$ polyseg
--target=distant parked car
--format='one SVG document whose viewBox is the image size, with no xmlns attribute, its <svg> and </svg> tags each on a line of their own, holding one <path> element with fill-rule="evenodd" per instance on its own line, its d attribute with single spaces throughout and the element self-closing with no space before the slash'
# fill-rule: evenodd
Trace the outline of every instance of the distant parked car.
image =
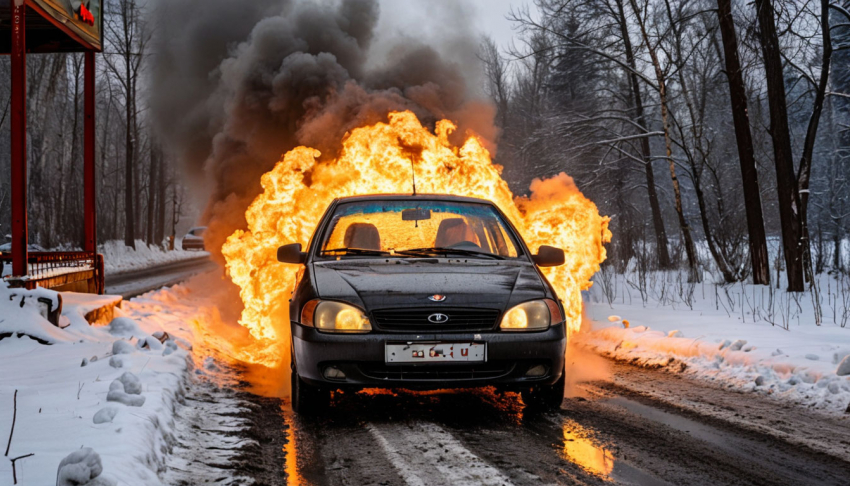
<svg viewBox="0 0 850 486">
<path fill-rule="evenodd" d="M 182 250 L 205 250 L 203 235 L 207 228 L 208 227 L 196 227 L 189 230 L 182 240 Z"/>
</svg>

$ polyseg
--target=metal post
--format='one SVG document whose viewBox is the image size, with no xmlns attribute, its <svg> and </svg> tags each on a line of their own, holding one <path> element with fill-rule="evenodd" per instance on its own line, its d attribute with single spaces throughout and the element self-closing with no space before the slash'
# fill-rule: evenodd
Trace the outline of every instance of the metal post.
<svg viewBox="0 0 850 486">
<path fill-rule="evenodd" d="M 88 51 L 85 53 L 84 76 L 84 88 L 85 92 L 84 103 L 85 118 L 84 123 L 84 220 L 85 233 L 84 251 L 93 253 L 97 252 L 96 219 L 96 189 L 95 166 L 95 59 L 94 52 Z"/>
<path fill-rule="evenodd" d="M 26 70 L 25 19 L 26 8 L 24 0 L 12 0 L 11 77 L 11 180 L 12 250 L 12 276 L 22 277 L 27 275 L 27 246 L 28 242 L 27 223 L 27 171 L 26 148 Z"/>
</svg>

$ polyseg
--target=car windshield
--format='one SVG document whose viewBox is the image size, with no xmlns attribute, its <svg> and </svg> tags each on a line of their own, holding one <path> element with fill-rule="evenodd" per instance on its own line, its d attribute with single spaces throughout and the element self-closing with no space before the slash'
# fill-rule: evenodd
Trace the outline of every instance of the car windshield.
<svg viewBox="0 0 850 486">
<path fill-rule="evenodd" d="M 345 258 L 376 256 L 409 257 L 438 256 L 458 256 L 493 259 L 514 258 L 518 256 L 518 248 L 511 230 L 494 207 L 487 204 L 418 199 L 393 201 L 366 201 L 343 203 L 337 206 L 325 231 L 319 253 L 323 256 Z"/>
<path fill-rule="evenodd" d="M 202 236 L 206 228 L 195 228 L 191 230 L 188 233 L 194 236 Z"/>
</svg>

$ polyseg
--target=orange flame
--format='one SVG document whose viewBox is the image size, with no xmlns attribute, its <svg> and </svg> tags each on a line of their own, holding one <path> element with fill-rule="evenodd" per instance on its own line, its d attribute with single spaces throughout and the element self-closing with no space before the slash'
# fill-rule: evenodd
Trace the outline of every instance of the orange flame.
<svg viewBox="0 0 850 486">
<path fill-rule="evenodd" d="M 550 179 L 534 181 L 531 186 L 532 194 L 529 198 L 514 196 L 501 176 L 501 167 L 492 163 L 488 152 L 476 136 L 468 136 L 461 147 L 450 144 L 449 135 L 456 127 L 450 120 L 440 120 L 432 134 L 411 111 L 389 113 L 389 122 L 355 129 L 345 138 L 340 156 L 334 160 L 319 163 L 317 150 L 302 146 L 289 151 L 276 166 L 261 178 L 263 190 L 246 211 L 248 231 L 238 230 L 228 237 L 222 249 L 229 277 L 239 286 L 244 308 L 240 321 L 258 341 L 272 343 L 288 335 L 288 300 L 300 266 L 278 263 L 275 250 L 283 244 L 299 242 L 306 246 L 324 211 L 334 198 L 363 194 L 411 192 L 411 164 L 415 167 L 417 192 L 470 196 L 494 201 L 511 220 L 534 253 L 542 243 L 562 248 L 566 251 L 566 265 L 542 269 L 564 302 L 569 332 L 577 332 L 581 323 L 581 291 L 590 287 L 590 279 L 607 255 L 603 243 L 610 241 L 609 218 L 600 216 L 595 205 L 581 194 L 570 177 L 562 173 Z M 252 353 L 244 360 L 271 365 L 269 353 Z"/>
</svg>

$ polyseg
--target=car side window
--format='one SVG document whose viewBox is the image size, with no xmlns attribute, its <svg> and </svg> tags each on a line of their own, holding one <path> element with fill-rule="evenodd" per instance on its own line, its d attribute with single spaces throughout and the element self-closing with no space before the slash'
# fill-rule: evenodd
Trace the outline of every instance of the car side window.
<svg viewBox="0 0 850 486">
<path fill-rule="evenodd" d="M 511 257 L 516 257 L 517 255 L 515 247 L 506 243 L 507 238 L 502 227 L 497 224 L 489 224 L 487 227 L 488 235 L 495 243 L 494 247 L 496 251 L 494 252 L 502 256 Z"/>
</svg>

